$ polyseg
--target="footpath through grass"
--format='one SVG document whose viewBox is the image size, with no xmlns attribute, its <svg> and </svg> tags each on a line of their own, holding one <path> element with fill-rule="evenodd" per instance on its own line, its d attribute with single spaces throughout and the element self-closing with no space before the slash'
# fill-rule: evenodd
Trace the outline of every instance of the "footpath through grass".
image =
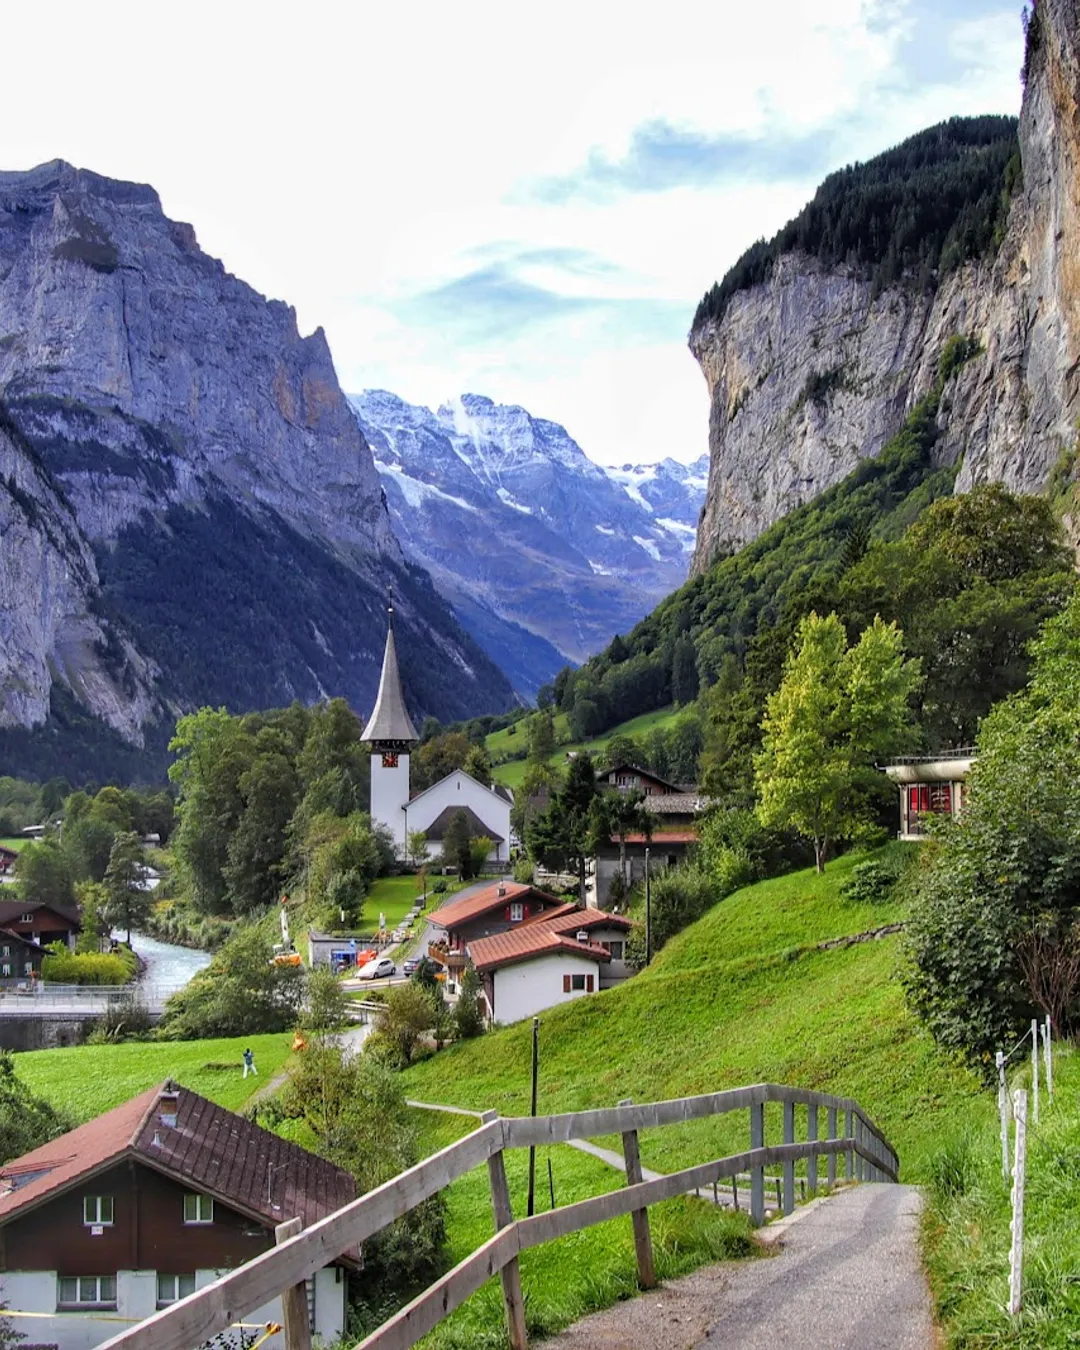
<svg viewBox="0 0 1080 1350">
<path fill-rule="evenodd" d="M 291 1033 L 185 1042 L 133 1042 L 114 1045 L 88 1045 L 18 1053 L 15 1058 L 16 1071 L 28 1087 L 41 1094 L 78 1124 L 106 1111 L 170 1077 L 228 1109 L 239 1110 L 255 1092 L 280 1070 L 290 1053 Z M 254 1050 L 259 1077 L 243 1079 L 241 1054 L 248 1045 Z"/>
<path fill-rule="evenodd" d="M 636 1294 L 636 1264 L 629 1218 L 613 1220 L 521 1254 L 520 1263 L 529 1337 L 553 1334 L 590 1312 Z M 747 1216 L 727 1213 L 692 1197 L 683 1197 L 650 1208 L 650 1223 L 658 1275 L 668 1280 L 712 1261 L 748 1255 L 755 1251 Z M 567 1145 L 537 1148 L 536 1167 L 536 1213 L 551 1209 L 548 1163 L 558 1207 L 618 1188 L 624 1183 L 621 1173 Z M 491 1280 L 420 1344 L 432 1350 L 502 1350 L 506 1345 L 499 1280 Z M 446 1190 L 449 1263 L 457 1263 L 494 1234 L 487 1167 L 482 1165 Z M 475 1120 L 419 1110 L 415 1114 L 426 1152 L 435 1152 L 476 1126 Z M 529 1153 L 518 1150 L 505 1156 L 514 1215 L 526 1214 Z"/>
<path fill-rule="evenodd" d="M 930 1168 L 927 1209 L 923 1221 L 924 1253 L 946 1346 L 962 1348 L 1015 1347 L 1019 1350 L 1058 1350 L 1080 1344 L 1080 1059 L 1071 1048 L 1055 1055 L 1055 1100 L 1048 1104 L 1042 1083 L 1041 1122 L 1034 1126 L 1029 1096 L 1028 1154 L 1024 1227 L 1023 1301 L 1021 1315 L 1014 1320 L 1007 1313 L 1011 1231 L 1010 1183 L 1003 1178 L 997 1118 L 979 1118 L 944 1146 Z M 1010 1086 L 1030 1086 L 1030 1069 L 1015 1076 Z"/>
</svg>

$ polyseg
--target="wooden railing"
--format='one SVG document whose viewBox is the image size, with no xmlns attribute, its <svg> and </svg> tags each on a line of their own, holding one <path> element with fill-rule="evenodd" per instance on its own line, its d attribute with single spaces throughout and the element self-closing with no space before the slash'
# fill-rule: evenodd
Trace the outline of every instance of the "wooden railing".
<svg viewBox="0 0 1080 1350">
<path fill-rule="evenodd" d="M 765 1220 L 765 1168 L 782 1168 L 782 1208 L 786 1214 L 795 1207 L 795 1162 L 806 1159 L 810 1191 L 818 1188 L 818 1160 L 825 1159 L 827 1184 L 836 1184 L 839 1158 L 847 1181 L 897 1181 L 899 1162 L 883 1133 L 853 1100 L 800 1089 L 763 1084 L 700 1096 L 539 1117 L 503 1117 L 487 1112 L 475 1131 L 218 1280 L 106 1342 L 98 1350 L 191 1350 L 309 1277 L 481 1164 L 488 1166 L 496 1231 L 494 1236 L 366 1338 L 357 1350 L 407 1350 L 492 1277 L 500 1274 L 511 1350 L 526 1350 L 527 1342 L 518 1258 L 523 1250 L 622 1215 L 632 1216 L 639 1284 L 646 1289 L 656 1284 L 647 1207 L 740 1173 L 751 1173 L 750 1215 L 755 1224 Z M 614 1134 L 622 1136 L 627 1182 L 625 1188 L 526 1218 L 513 1220 L 503 1151 Z M 638 1132 L 739 1111 L 749 1110 L 749 1149 L 647 1181 L 642 1178 Z M 765 1144 L 765 1105 L 782 1103 L 783 1142 Z M 796 1142 L 796 1108 L 805 1108 L 805 1141 Z"/>
</svg>

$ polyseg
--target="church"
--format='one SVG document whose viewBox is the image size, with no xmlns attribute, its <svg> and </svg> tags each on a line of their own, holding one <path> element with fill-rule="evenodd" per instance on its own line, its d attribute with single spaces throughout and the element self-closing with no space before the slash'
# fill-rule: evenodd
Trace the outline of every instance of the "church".
<svg viewBox="0 0 1080 1350">
<path fill-rule="evenodd" d="M 410 752 L 420 739 L 406 707 L 395 645 L 392 602 L 388 608 L 388 628 L 377 701 L 361 737 L 371 750 L 371 815 L 374 823 L 386 827 L 392 835 L 398 857 L 405 860 L 407 835 L 421 830 L 426 836 L 428 858 L 434 862 L 441 858 L 445 833 L 457 810 L 465 811 L 471 837 L 488 836 L 494 844 L 487 862 L 492 865 L 509 864 L 512 792 L 502 785 L 485 786 L 459 768 L 414 797 L 410 792 Z"/>
</svg>

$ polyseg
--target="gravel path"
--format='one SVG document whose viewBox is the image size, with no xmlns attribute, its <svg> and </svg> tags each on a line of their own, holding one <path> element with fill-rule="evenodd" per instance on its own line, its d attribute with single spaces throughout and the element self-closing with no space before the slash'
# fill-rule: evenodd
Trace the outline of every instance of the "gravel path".
<svg viewBox="0 0 1080 1350">
<path fill-rule="evenodd" d="M 619 1350 L 632 1345 L 654 1350 L 712 1350 L 777 1350 L 777 1346 L 814 1350 L 929 1350 L 937 1344 L 932 1322 L 930 1298 L 918 1256 L 917 1237 L 921 1195 L 913 1187 L 864 1183 L 811 1205 L 762 1233 L 775 1241 L 779 1252 L 763 1259 L 712 1266 L 585 1319 L 544 1344 L 544 1350 Z"/>
</svg>

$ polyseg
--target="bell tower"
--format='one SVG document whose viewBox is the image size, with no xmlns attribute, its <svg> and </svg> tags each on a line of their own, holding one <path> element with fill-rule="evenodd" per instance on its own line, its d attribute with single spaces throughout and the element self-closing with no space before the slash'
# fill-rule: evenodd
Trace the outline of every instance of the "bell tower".
<svg viewBox="0 0 1080 1350">
<path fill-rule="evenodd" d="M 399 856 L 404 856 L 406 847 L 406 809 L 410 794 L 409 758 L 411 747 L 420 740 L 405 705 L 394 639 L 392 595 L 388 607 L 388 628 L 379 688 L 374 709 L 361 737 L 371 748 L 371 815 L 374 823 L 386 827 L 391 833 Z"/>
</svg>

